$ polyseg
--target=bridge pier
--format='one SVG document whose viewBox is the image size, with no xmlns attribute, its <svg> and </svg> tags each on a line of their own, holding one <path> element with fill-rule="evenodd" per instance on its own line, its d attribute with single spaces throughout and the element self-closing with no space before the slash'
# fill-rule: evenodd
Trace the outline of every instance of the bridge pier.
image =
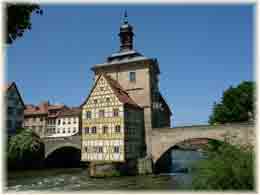
<svg viewBox="0 0 260 195">
<path fill-rule="evenodd" d="M 143 157 L 145 158 L 134 159 L 130 159 L 125 162 L 90 162 L 90 165 L 88 169 L 88 172 L 91 177 L 99 177 L 110 176 L 131 175 L 142 175 L 149 174 L 153 173 L 153 169 L 152 158 L 148 157 Z"/>
</svg>

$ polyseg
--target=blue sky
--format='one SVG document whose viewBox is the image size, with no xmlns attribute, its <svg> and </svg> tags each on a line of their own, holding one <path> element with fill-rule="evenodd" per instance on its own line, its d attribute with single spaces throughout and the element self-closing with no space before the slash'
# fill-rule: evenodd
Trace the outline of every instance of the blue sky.
<svg viewBox="0 0 260 195">
<path fill-rule="evenodd" d="M 94 5 L 42 5 L 44 13 L 42 16 L 32 15 L 32 30 L 16 41 L 7 49 L 6 68 L 7 80 L 16 82 L 25 102 L 35 104 L 47 99 L 54 103 L 63 103 L 70 106 L 79 106 L 84 100 L 88 94 L 92 85 L 93 74 L 90 69 L 93 65 L 104 62 L 107 56 L 119 50 L 119 44 L 118 33 L 124 10 L 128 11 L 129 21 L 134 27 L 135 36 L 134 41 L 134 48 L 146 56 L 158 59 L 161 71 L 160 80 L 160 90 L 173 112 L 172 122 L 174 126 L 207 123 L 214 101 L 219 101 L 223 91 L 231 85 L 236 85 L 245 80 L 254 80 L 254 6 L 249 4 L 239 5 L 176 5 L 172 4 L 166 5 Z"/>
</svg>

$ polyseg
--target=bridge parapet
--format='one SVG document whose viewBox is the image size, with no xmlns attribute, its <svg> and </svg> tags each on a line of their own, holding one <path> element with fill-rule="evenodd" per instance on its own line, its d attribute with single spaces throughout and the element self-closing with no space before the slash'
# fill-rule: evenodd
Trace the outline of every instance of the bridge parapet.
<svg viewBox="0 0 260 195">
<path fill-rule="evenodd" d="M 198 130 L 204 130 L 202 129 L 209 130 L 216 130 L 216 128 L 220 129 L 221 128 L 236 128 L 240 129 L 243 128 L 243 129 L 248 127 L 251 128 L 253 126 L 255 126 L 254 122 L 245 122 L 243 123 L 228 123 L 224 124 L 210 125 L 206 124 L 200 125 L 196 125 L 173 127 L 158 128 L 154 128 L 153 127 L 152 132 L 164 131 L 163 132 L 167 131 L 178 130 L 185 130 L 189 129 Z"/>
</svg>

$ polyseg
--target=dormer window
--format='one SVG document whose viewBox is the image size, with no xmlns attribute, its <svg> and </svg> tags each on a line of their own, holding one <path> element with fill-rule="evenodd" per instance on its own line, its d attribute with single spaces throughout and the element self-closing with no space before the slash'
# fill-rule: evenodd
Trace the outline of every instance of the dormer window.
<svg viewBox="0 0 260 195">
<path fill-rule="evenodd" d="M 130 72 L 129 75 L 129 81 L 131 82 L 135 82 L 136 80 L 136 72 Z"/>
</svg>

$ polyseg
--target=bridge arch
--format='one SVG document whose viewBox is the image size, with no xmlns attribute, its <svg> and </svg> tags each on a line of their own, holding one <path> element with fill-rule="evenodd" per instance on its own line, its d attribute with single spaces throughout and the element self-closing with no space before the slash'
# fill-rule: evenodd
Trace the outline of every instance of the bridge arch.
<svg viewBox="0 0 260 195">
<path fill-rule="evenodd" d="M 242 145 L 250 143 L 254 144 L 255 138 L 254 124 L 247 123 L 245 124 L 238 124 L 216 125 L 208 125 L 192 126 L 171 128 L 153 129 L 152 132 L 151 139 L 152 151 L 151 151 L 154 164 L 162 157 L 162 155 L 178 144 L 183 142 L 186 140 L 199 139 L 203 139 L 223 141 L 228 137 L 232 137 L 232 142 L 229 143 L 236 145 L 237 144 Z"/>
<path fill-rule="evenodd" d="M 58 145 L 50 150 L 48 151 L 50 152 L 46 153 L 45 162 L 45 166 L 48 167 L 79 167 L 81 163 L 81 148 L 74 144 L 64 144 L 62 145 Z"/>
<path fill-rule="evenodd" d="M 77 145 L 79 144 L 67 143 L 63 143 L 56 145 L 52 148 L 51 148 L 47 151 L 45 151 L 45 158 L 49 158 L 47 157 L 49 156 L 54 152 L 58 150 L 66 147 L 66 148 L 70 147 L 68 148 L 74 148 L 81 151 L 81 146 Z"/>
<path fill-rule="evenodd" d="M 175 162 L 181 158 L 179 154 L 177 154 L 183 150 L 185 150 L 182 152 L 186 153 L 186 152 L 190 153 L 194 156 L 198 156 L 194 158 L 201 158 L 203 157 L 198 157 L 202 155 L 199 150 L 200 149 L 204 149 L 202 148 L 210 142 L 208 141 L 216 141 L 221 143 L 222 141 L 223 140 L 218 140 L 206 138 L 191 138 L 193 139 L 182 140 L 184 141 L 174 144 L 176 145 L 171 146 L 167 149 L 164 152 L 154 163 L 154 173 L 167 173 L 173 169 L 173 161 L 175 161 Z M 187 155 L 182 154 L 185 156 Z"/>
</svg>

